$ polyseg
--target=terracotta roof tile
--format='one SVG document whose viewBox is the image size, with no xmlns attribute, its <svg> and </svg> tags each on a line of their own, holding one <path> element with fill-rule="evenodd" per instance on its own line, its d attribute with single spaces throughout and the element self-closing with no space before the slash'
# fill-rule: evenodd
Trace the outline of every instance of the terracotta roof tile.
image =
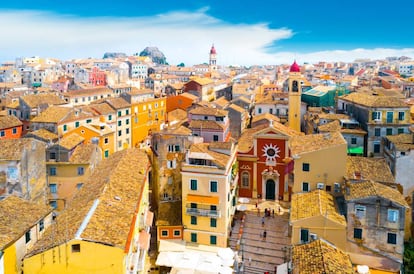
<svg viewBox="0 0 414 274">
<path fill-rule="evenodd" d="M 347 156 L 346 169 L 345 180 L 371 180 L 379 182 L 388 183 L 392 184 L 396 182 L 389 167 L 386 162 L 385 158 L 373 158 L 354 156 Z"/>
<path fill-rule="evenodd" d="M 349 274 L 355 273 L 349 255 L 332 245 L 320 239 L 319 239 L 306 244 L 294 246 L 292 250 L 292 261 L 294 268 L 293 273 L 297 274 L 336 273 Z"/>
<path fill-rule="evenodd" d="M 54 105 L 59 105 L 66 104 L 66 102 L 58 96 L 54 94 L 33 94 L 29 95 L 21 96 L 21 100 L 25 102 L 29 107 L 33 108 L 38 107 L 38 106 L 43 104 Z"/>
<path fill-rule="evenodd" d="M 88 143 L 86 144 L 82 144 L 76 147 L 69 160 L 69 162 L 73 163 L 82 164 L 87 164 L 90 162 L 91 158 L 92 155 L 95 150 L 98 150 L 98 147 L 94 144 Z"/>
<path fill-rule="evenodd" d="M 5 246 L 9 245 L 24 235 L 26 231 L 27 231 L 36 224 L 43 218 L 52 212 L 52 208 L 46 205 L 36 204 L 11 195 L 0 201 L 0 250 L 4 250 Z"/>
<path fill-rule="evenodd" d="M 347 144 L 340 132 L 332 132 L 334 133 L 315 134 L 299 136 L 295 136 L 291 138 L 289 145 L 291 150 L 292 155 L 307 153 L 319 150 Z"/>
<path fill-rule="evenodd" d="M 70 108 L 57 106 L 50 106 L 45 110 L 37 116 L 32 119 L 32 122 L 49 123 L 57 123 L 61 121 L 64 117 L 68 115 L 71 110 Z"/>
<path fill-rule="evenodd" d="M 360 92 L 354 92 L 349 94 L 341 96 L 338 98 L 348 101 L 361 105 L 368 107 L 381 107 L 388 108 L 403 107 L 407 107 L 408 109 L 408 105 L 398 98 L 389 96 L 371 95 Z"/>
<path fill-rule="evenodd" d="M 57 218 L 56 222 L 49 227 L 45 232 L 43 236 L 33 247 L 27 255 L 30 256 L 73 239 L 79 230 L 79 237 L 86 240 L 118 247 L 124 250 L 127 240 L 134 213 L 146 180 L 146 174 L 149 164 L 148 156 L 142 151 L 135 148 L 131 148 L 114 153 L 108 158 L 100 162 L 91 175 L 85 182 L 83 186 L 70 202 L 67 207 Z M 88 213 L 91 213 L 91 218 L 82 231 L 81 225 Z M 92 210 L 94 204 L 96 205 L 96 210 Z"/>
<path fill-rule="evenodd" d="M 280 122 L 280 118 L 272 114 L 266 112 L 266 113 L 255 115 L 252 118 L 252 123 L 255 123 L 261 120 L 265 120 L 274 121 Z"/>
<path fill-rule="evenodd" d="M 37 137 L 45 141 L 46 142 L 53 142 L 58 139 L 58 135 L 54 133 L 47 130 L 48 129 L 41 128 L 41 129 L 27 133 L 25 136 L 26 137 Z"/>
<path fill-rule="evenodd" d="M 18 139 L 1 139 L 0 142 L 0 159 L 3 160 L 20 160 L 22 156 L 24 149 L 28 150 L 31 149 L 32 143 L 40 143 L 40 142 L 31 138 L 22 138 Z"/>
<path fill-rule="evenodd" d="M 340 131 L 341 129 L 341 128 L 340 124 L 338 120 L 334 120 L 334 121 L 324 124 L 318 126 L 319 133 L 320 132 L 331 132 Z"/>
<path fill-rule="evenodd" d="M 385 136 L 389 141 L 393 143 L 398 151 L 402 151 L 405 152 L 414 149 L 414 141 L 413 134 L 399 134 L 397 135 L 393 135 Z"/>
<path fill-rule="evenodd" d="M 20 126 L 23 124 L 18 118 L 12 115 L 8 115 L 4 116 L 0 116 L 0 129 L 4 129 L 11 128 L 15 127 Z"/>
<path fill-rule="evenodd" d="M 207 154 L 213 158 L 213 161 L 219 169 L 224 169 L 228 163 L 230 159 L 230 155 L 229 155 L 215 151 L 213 151 L 209 149 L 210 143 L 201 143 L 197 144 L 193 144 L 190 148 L 190 152 L 203 153 Z"/>
<path fill-rule="evenodd" d="M 75 133 L 70 133 L 72 134 L 67 135 L 60 139 L 58 145 L 69 150 L 71 150 L 83 142 L 84 142 L 85 139 L 81 136 Z"/>
<path fill-rule="evenodd" d="M 200 106 L 202 107 L 197 107 L 189 111 L 191 112 L 188 113 L 195 115 L 210 115 L 214 116 L 223 117 L 228 115 L 228 111 L 223 110 L 216 108 L 208 107 Z"/>
<path fill-rule="evenodd" d="M 399 204 L 404 207 L 409 207 L 403 195 L 396 189 L 377 182 L 371 181 L 365 181 L 363 182 L 357 182 L 348 184 L 349 190 L 349 194 L 347 193 L 345 194 L 345 198 L 347 201 L 354 200 L 358 200 L 373 197 L 381 197 L 389 200 Z"/>
<path fill-rule="evenodd" d="M 192 120 L 190 123 L 189 128 L 192 129 L 210 129 L 219 130 L 223 130 L 223 125 L 220 124 L 215 121 L 207 120 Z"/>
<path fill-rule="evenodd" d="M 291 209 L 290 214 L 290 221 L 292 222 L 313 217 L 322 216 L 342 225 L 346 226 L 346 221 L 344 216 L 339 214 L 337 210 L 335 205 L 333 196 L 323 190 L 315 190 L 311 192 L 297 193 L 292 195 Z"/>
</svg>

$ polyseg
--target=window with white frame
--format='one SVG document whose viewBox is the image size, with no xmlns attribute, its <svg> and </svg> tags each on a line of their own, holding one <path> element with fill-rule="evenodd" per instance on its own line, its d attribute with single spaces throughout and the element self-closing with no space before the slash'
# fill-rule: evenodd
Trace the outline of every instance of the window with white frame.
<svg viewBox="0 0 414 274">
<path fill-rule="evenodd" d="M 381 112 L 379 111 L 373 111 L 372 114 L 372 120 L 375 121 L 380 121 L 381 119 Z"/>
<path fill-rule="evenodd" d="M 366 207 L 361 205 L 355 205 L 355 213 L 356 217 L 361 218 L 365 218 L 366 211 Z"/>
<path fill-rule="evenodd" d="M 389 222 L 396 223 L 398 220 L 399 215 L 399 211 L 395 209 L 388 209 L 387 219 Z"/>
<path fill-rule="evenodd" d="M 317 183 L 317 189 L 323 190 L 324 188 L 324 183 Z"/>
<path fill-rule="evenodd" d="M 241 178 L 242 180 L 241 179 L 242 184 L 241 185 L 242 188 L 249 188 L 250 184 L 249 183 L 250 179 L 249 172 L 247 171 L 243 171 L 242 174 Z"/>
</svg>

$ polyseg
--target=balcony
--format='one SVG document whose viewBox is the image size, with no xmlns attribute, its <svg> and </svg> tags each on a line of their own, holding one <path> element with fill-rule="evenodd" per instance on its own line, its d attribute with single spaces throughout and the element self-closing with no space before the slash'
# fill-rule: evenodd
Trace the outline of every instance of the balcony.
<svg viewBox="0 0 414 274">
<path fill-rule="evenodd" d="M 200 216 L 216 218 L 220 218 L 221 216 L 221 212 L 217 210 L 204 209 L 196 208 L 187 208 L 186 210 L 186 214 L 193 216 Z"/>
</svg>

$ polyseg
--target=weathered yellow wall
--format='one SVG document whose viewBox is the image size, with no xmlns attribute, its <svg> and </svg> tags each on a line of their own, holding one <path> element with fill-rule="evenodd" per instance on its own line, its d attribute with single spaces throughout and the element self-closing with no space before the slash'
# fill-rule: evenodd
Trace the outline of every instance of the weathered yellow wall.
<svg viewBox="0 0 414 274">
<path fill-rule="evenodd" d="M 24 273 L 41 273 L 78 274 L 103 274 L 124 273 L 125 269 L 124 263 L 125 257 L 124 250 L 118 247 L 113 247 L 105 245 L 89 242 L 77 240 L 71 240 L 67 245 L 63 244 L 39 254 L 29 257 L 24 260 Z M 73 244 L 80 244 L 80 252 L 72 253 L 71 249 Z"/>
<path fill-rule="evenodd" d="M 18 272 L 18 271 L 16 259 L 17 255 L 16 254 L 16 248 L 14 244 L 4 250 L 4 264 L 5 274 L 19 273 Z"/>
</svg>

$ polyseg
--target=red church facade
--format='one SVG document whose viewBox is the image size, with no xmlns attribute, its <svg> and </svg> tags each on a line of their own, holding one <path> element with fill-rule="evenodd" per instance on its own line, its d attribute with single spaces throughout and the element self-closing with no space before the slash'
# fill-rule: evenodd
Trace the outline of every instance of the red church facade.
<svg viewBox="0 0 414 274">
<path fill-rule="evenodd" d="M 291 189 L 293 181 L 293 166 L 294 162 L 290 154 L 289 147 L 289 142 L 290 136 L 301 134 L 286 127 L 280 123 L 274 122 L 272 126 L 263 125 L 247 130 L 239 140 L 238 163 L 239 161 L 239 197 L 260 198 L 271 200 L 290 200 Z"/>
</svg>

